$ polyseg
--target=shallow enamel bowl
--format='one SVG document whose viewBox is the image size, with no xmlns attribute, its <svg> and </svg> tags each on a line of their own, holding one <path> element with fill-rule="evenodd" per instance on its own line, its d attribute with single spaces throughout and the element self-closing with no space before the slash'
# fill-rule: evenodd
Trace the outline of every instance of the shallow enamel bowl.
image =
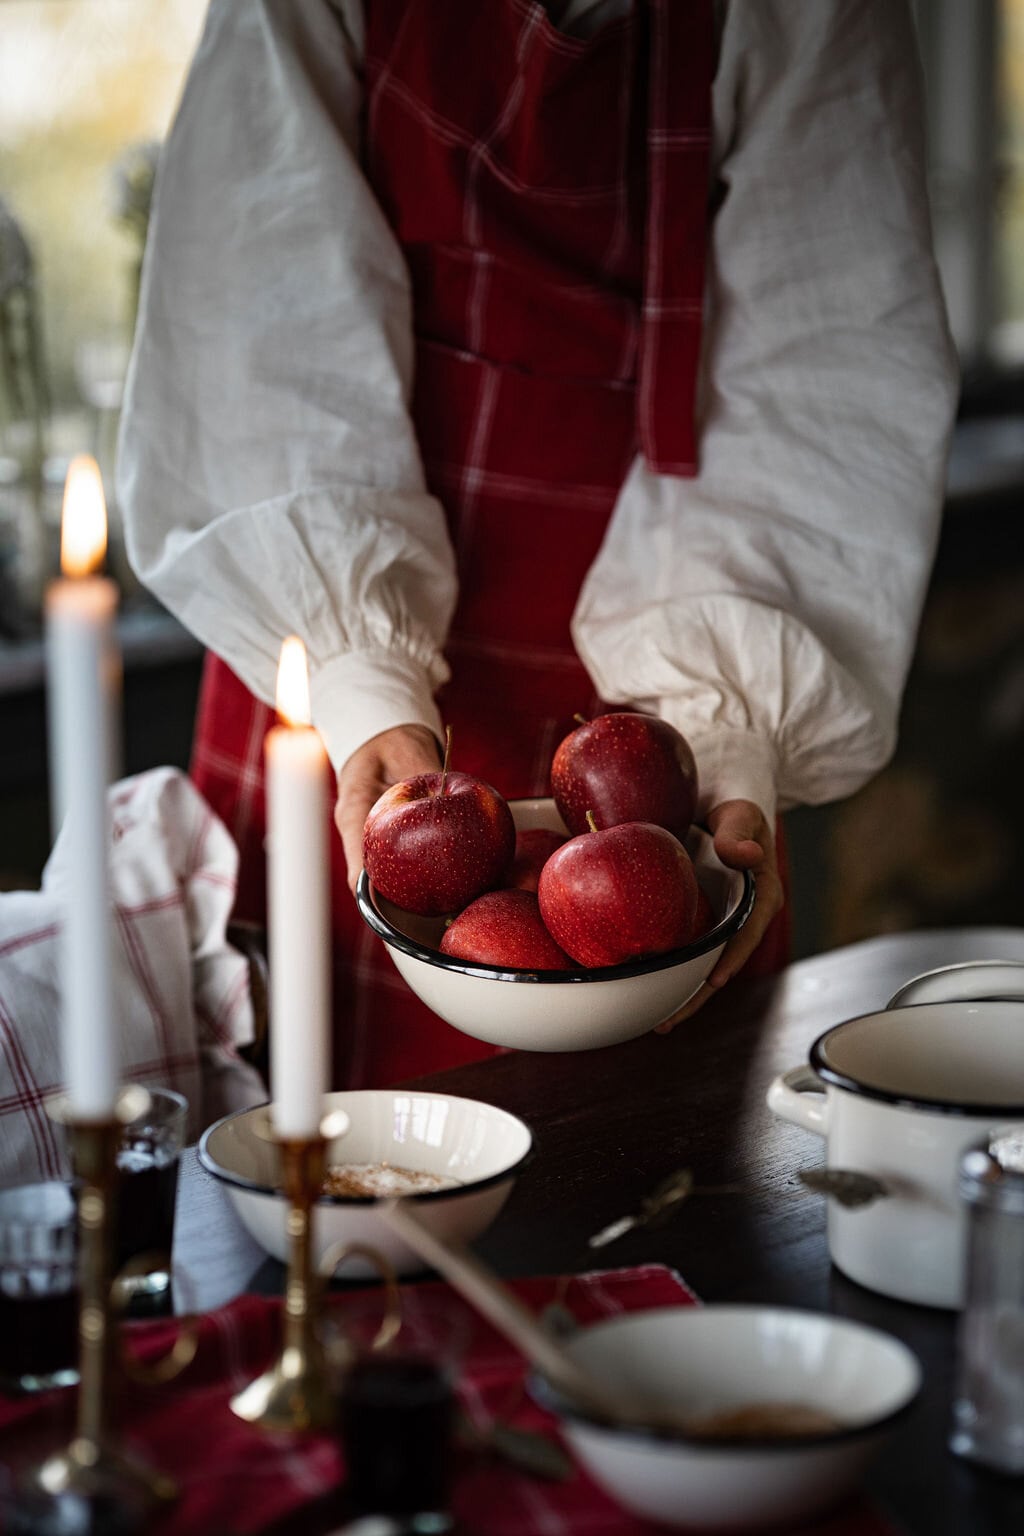
<svg viewBox="0 0 1024 1536">
<path fill-rule="evenodd" d="M 697 1418 L 759 1404 L 789 1404 L 819 1410 L 839 1422 L 839 1429 L 796 1439 L 709 1439 L 659 1436 L 648 1431 L 607 1428 L 573 1412 L 541 1383 L 534 1391 L 555 1410 L 575 1455 L 605 1492 L 633 1515 L 668 1526 L 709 1531 L 779 1527 L 786 1529 L 847 1496 L 856 1486 L 868 1462 L 919 1392 L 922 1372 L 915 1356 L 897 1339 L 858 1323 L 804 1310 L 751 1305 L 666 1308 L 619 1316 L 585 1328 L 566 1342 L 571 1355 L 603 1382 Z"/>
<path fill-rule="evenodd" d="M 695 993 L 711 971 L 727 940 L 741 928 L 753 906 L 754 886 L 750 873 L 728 870 L 716 857 L 710 835 L 693 827 L 686 842 L 702 886 L 718 920 L 713 928 L 694 943 L 671 952 L 612 967 L 558 972 L 496 968 L 452 958 L 438 950 L 446 919 L 420 917 L 403 911 L 376 894 L 363 870 L 357 886 L 357 903 L 364 920 L 384 942 L 398 970 L 415 993 L 441 1018 L 466 1034 L 498 1046 L 541 1051 L 575 1051 L 612 1045 L 637 1037 L 667 1019 Z M 546 827 L 565 832 L 564 825 L 551 799 L 510 801 L 517 830 Z"/>
<path fill-rule="evenodd" d="M 382 1163 L 456 1179 L 457 1186 L 413 1195 L 420 1219 L 442 1238 L 470 1242 L 493 1222 L 508 1196 L 518 1172 L 531 1150 L 532 1134 L 525 1122 L 504 1110 L 479 1101 L 417 1090 L 381 1089 L 329 1093 L 325 1098 L 325 1113 L 344 1111 L 349 1128 L 328 1143 L 327 1165 Z M 287 1258 L 286 1203 L 279 1189 L 278 1153 L 270 1131 L 270 1105 L 262 1105 L 224 1117 L 206 1130 L 199 1144 L 199 1163 L 224 1185 L 243 1224 L 268 1253 L 284 1262 Z M 423 1261 L 384 1225 L 379 1214 L 380 1200 L 368 1197 L 322 1196 L 315 1206 L 312 1244 L 321 1273 L 331 1268 L 329 1250 L 341 1243 L 367 1245 L 384 1255 L 399 1275 L 423 1271 Z M 343 1279 L 376 1275 L 374 1265 L 355 1256 L 339 1272 Z"/>
<path fill-rule="evenodd" d="M 953 1001 L 1004 1000 L 1024 1000 L 1024 963 L 998 960 L 982 960 L 954 964 L 923 973 L 906 982 L 890 999 L 885 1008 L 892 1009 L 916 1004 Z"/>
</svg>

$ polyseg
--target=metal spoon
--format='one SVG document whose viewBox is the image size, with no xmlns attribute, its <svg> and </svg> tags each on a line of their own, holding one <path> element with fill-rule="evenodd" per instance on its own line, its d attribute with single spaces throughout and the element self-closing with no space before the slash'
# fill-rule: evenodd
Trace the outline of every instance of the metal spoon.
<svg viewBox="0 0 1024 1536">
<path fill-rule="evenodd" d="M 587 1239 L 590 1248 L 604 1247 L 640 1226 L 654 1225 L 668 1218 L 675 1208 L 692 1195 L 753 1194 L 758 1192 L 739 1184 L 697 1186 L 691 1169 L 680 1169 L 669 1175 L 642 1202 L 638 1212 L 616 1219 Z M 876 1177 L 858 1171 L 826 1168 L 801 1170 L 796 1176 L 807 1189 L 834 1199 L 847 1209 L 863 1208 L 893 1192 Z"/>
<path fill-rule="evenodd" d="M 639 1226 L 648 1224 L 660 1217 L 664 1217 L 677 1205 L 687 1198 L 694 1190 L 694 1177 L 691 1169 L 680 1169 L 669 1175 L 642 1201 L 640 1209 L 637 1213 L 617 1219 L 589 1238 L 588 1246 L 592 1248 L 603 1247 Z"/>
<path fill-rule="evenodd" d="M 885 1183 L 875 1177 L 859 1171 L 829 1168 L 799 1170 L 798 1179 L 811 1191 L 828 1196 L 847 1209 L 863 1208 L 890 1195 L 891 1191 Z"/>
<path fill-rule="evenodd" d="M 559 1444 L 549 1436 L 539 1432 L 518 1428 L 498 1419 L 488 1427 L 477 1426 L 466 1415 L 459 1415 L 456 1432 L 459 1440 L 467 1448 L 485 1453 L 493 1453 L 520 1471 L 553 1482 L 566 1481 L 575 1469 L 572 1460 Z"/>
</svg>

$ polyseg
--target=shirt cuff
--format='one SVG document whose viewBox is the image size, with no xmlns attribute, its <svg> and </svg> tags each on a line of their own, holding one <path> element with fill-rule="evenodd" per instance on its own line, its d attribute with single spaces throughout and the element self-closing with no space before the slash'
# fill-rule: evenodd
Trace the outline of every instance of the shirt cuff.
<svg viewBox="0 0 1024 1536">
<path fill-rule="evenodd" d="M 443 743 L 444 733 L 427 670 L 410 657 L 384 652 L 351 652 L 335 658 L 312 670 L 310 683 L 312 716 L 336 774 L 354 751 L 381 732 L 402 725 L 423 724 Z"/>
<path fill-rule="evenodd" d="M 701 733 L 683 729 L 697 762 L 699 795 L 697 819 L 704 821 L 712 808 L 726 801 L 740 799 L 751 801 L 761 809 L 770 826 L 774 825 L 777 807 L 774 751 L 770 741 L 758 733 L 732 729 L 716 729 Z"/>
</svg>

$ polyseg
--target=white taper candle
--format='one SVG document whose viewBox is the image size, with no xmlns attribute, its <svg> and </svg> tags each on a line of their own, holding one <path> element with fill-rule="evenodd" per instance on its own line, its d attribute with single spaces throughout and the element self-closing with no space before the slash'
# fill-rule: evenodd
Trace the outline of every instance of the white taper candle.
<svg viewBox="0 0 1024 1536">
<path fill-rule="evenodd" d="M 112 986 L 107 793 L 112 752 L 109 688 L 112 657 L 116 654 L 115 623 L 118 591 L 114 582 L 93 572 L 105 554 L 106 517 L 101 478 L 95 461 L 83 455 L 70 463 L 65 489 L 61 557 L 63 577 L 49 585 L 45 601 L 51 776 L 55 826 L 63 823 L 66 846 L 61 963 L 63 1069 L 70 1111 L 78 1119 L 100 1121 L 113 1116 L 120 1079 L 119 1042 Z"/>
<path fill-rule="evenodd" d="M 311 727 L 306 652 L 300 639 L 291 636 L 282 647 L 278 678 L 277 707 L 283 723 L 268 731 L 265 747 L 267 797 L 269 964 L 271 1035 L 270 1061 L 274 1130 L 281 1139 L 309 1139 L 319 1132 L 328 1077 L 330 992 L 330 924 L 329 919 L 327 759 L 319 734 Z"/>
</svg>

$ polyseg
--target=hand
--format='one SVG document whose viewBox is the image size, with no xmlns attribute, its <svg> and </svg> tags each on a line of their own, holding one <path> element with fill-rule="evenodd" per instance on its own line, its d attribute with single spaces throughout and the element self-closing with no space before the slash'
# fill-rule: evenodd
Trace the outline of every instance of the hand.
<svg viewBox="0 0 1024 1536">
<path fill-rule="evenodd" d="M 750 801 L 734 800 L 719 804 L 708 814 L 708 826 L 713 835 L 716 854 L 725 866 L 753 872 L 756 888 L 754 907 L 745 924 L 726 946 L 709 976 L 697 992 L 673 1017 L 657 1027 L 655 1032 L 666 1033 L 693 1014 L 737 973 L 759 944 L 771 920 L 783 905 L 783 892 L 778 870 L 773 832 L 760 809 Z"/>
<path fill-rule="evenodd" d="M 363 865 L 362 846 L 364 825 L 369 810 L 383 792 L 397 781 L 424 773 L 437 772 L 442 763 L 437 739 L 427 727 L 418 725 L 403 725 L 383 732 L 372 738 L 349 757 L 338 774 L 335 822 L 341 836 L 346 860 L 348 884 L 353 893 Z"/>
</svg>

